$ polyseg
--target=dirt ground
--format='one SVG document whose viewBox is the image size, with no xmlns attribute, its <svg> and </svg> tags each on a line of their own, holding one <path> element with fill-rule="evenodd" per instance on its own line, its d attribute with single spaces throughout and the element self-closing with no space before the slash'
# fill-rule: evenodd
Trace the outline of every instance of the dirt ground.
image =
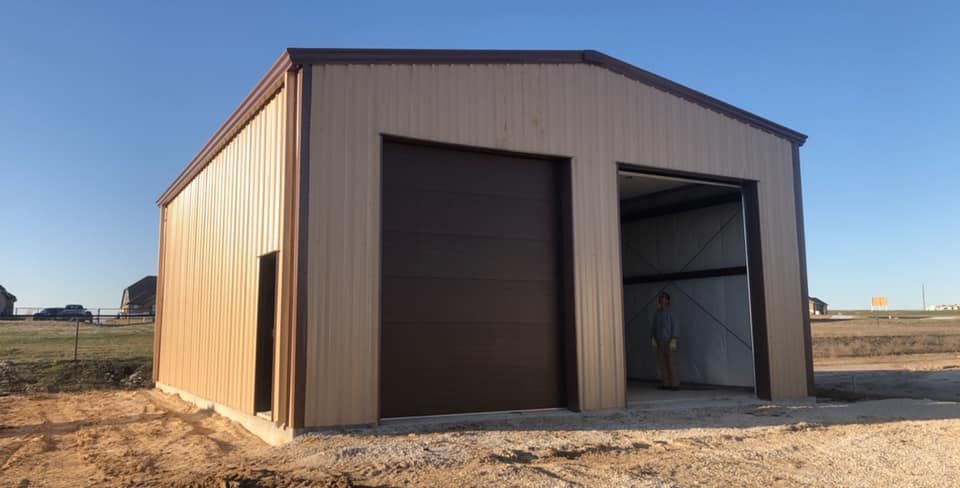
<svg viewBox="0 0 960 488">
<path fill-rule="evenodd" d="M 928 354 L 912 354 L 818 359 L 815 363 L 815 379 L 819 394 L 839 399 L 917 398 L 960 402 L 960 353 L 932 353 Z"/>
<path fill-rule="evenodd" d="M 893 319 L 815 320 L 812 326 L 815 378 L 818 394 L 838 399 L 852 400 L 894 398 L 916 398 L 960 402 L 960 316 L 936 315 Z"/>
<path fill-rule="evenodd" d="M 387 425 L 379 427 L 312 434 L 280 447 L 269 447 L 234 423 L 157 391 L 144 389 L 51 393 L 76 388 L 138 388 L 123 371 L 56 360 L 35 360 L 31 353 L 60 350 L 59 330 L 49 341 L 16 332 L 20 345 L 6 349 L 9 359 L 0 362 L 0 422 L 0 486 L 181 486 L 204 487 L 299 486 L 750 486 L 955 486 L 960 476 L 960 451 L 954 441 L 960 437 L 960 351 L 951 349 L 953 338 L 960 337 L 960 317 L 932 320 L 815 322 L 813 329 L 818 402 L 795 404 L 699 402 L 647 404 L 624 411 L 579 414 L 563 412 L 517 418 L 489 417 Z M 932 350 L 916 354 L 913 348 L 932 345 Z"/>
<path fill-rule="evenodd" d="M 0 485 L 5 486 L 552 486 L 952 486 L 960 476 L 960 453 L 954 440 L 960 437 L 960 404 L 910 400 L 780 405 L 764 404 L 685 409 L 645 408 L 583 416 L 573 414 L 469 424 L 418 424 L 310 435 L 281 447 L 269 447 L 230 421 L 155 390 L 5 396 L 0 406 Z"/>
</svg>

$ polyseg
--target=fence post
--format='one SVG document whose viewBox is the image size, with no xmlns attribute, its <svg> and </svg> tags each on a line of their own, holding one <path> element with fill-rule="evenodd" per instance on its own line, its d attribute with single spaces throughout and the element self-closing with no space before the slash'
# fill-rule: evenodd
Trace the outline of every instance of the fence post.
<svg viewBox="0 0 960 488">
<path fill-rule="evenodd" d="M 76 321 L 75 343 L 74 357 L 73 359 L 75 363 L 77 361 L 78 351 L 78 345 L 79 331 L 80 321 L 78 318 Z"/>
</svg>

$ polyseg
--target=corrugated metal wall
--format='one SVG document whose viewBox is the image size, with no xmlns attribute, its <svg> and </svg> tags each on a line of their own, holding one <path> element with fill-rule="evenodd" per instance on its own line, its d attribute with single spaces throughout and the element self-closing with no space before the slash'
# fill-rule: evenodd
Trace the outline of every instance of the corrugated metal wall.
<svg viewBox="0 0 960 488">
<path fill-rule="evenodd" d="M 161 268 L 162 292 L 158 381 L 187 391 L 200 397 L 249 413 L 253 412 L 256 328 L 257 324 L 258 256 L 280 249 L 281 236 L 287 115 L 285 90 L 281 89 L 164 210 Z M 278 276 L 278 284 L 286 281 L 283 276 Z"/>
<path fill-rule="evenodd" d="M 760 181 L 763 251 L 774 398 L 806 395 L 798 254 L 793 195 L 791 146 L 788 141 L 593 65 L 319 65 L 314 67 L 311 124 L 308 271 L 309 287 L 306 388 L 306 425 L 314 426 L 377 421 L 379 271 L 380 137 L 386 134 L 483 147 L 572 157 L 576 308 L 581 408 L 590 409 L 625 406 L 625 377 L 616 166 L 617 161 Z"/>
</svg>

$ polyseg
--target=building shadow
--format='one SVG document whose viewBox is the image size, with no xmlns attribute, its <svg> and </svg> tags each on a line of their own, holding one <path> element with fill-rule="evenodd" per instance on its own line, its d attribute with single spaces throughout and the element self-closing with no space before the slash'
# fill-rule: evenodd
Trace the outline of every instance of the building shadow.
<svg viewBox="0 0 960 488">
<path fill-rule="evenodd" d="M 660 392 L 655 395 L 657 401 L 633 402 L 625 409 L 579 412 L 563 409 L 443 416 L 386 420 L 379 425 L 348 428 L 318 429 L 315 434 L 347 434 L 357 436 L 398 436 L 442 432 L 529 431 L 665 431 L 695 429 L 730 429 L 764 427 L 782 427 L 791 429 L 799 425 L 825 426 L 855 424 L 859 425 L 916 420 L 960 419 L 960 402 L 930 399 L 888 398 L 869 401 L 837 401 L 830 396 L 783 402 L 764 401 L 743 390 L 719 389 L 714 390 L 698 387 L 693 395 L 681 388 L 680 392 Z M 669 397 L 668 393 L 677 393 L 675 400 Z"/>
<path fill-rule="evenodd" d="M 952 402 L 960 402 L 960 368 L 952 368 L 931 371 L 903 370 L 828 371 L 819 371 L 815 373 L 815 380 L 818 396 L 842 401 L 854 401 L 903 398 L 934 400 Z"/>
</svg>

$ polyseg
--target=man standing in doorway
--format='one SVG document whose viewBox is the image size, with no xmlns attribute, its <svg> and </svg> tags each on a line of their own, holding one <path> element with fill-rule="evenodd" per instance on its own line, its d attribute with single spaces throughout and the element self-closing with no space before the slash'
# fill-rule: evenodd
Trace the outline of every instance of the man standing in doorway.
<svg viewBox="0 0 960 488">
<path fill-rule="evenodd" d="M 651 344 L 656 348 L 658 372 L 662 383 L 659 389 L 679 390 L 679 385 L 678 373 L 676 368 L 675 355 L 678 346 L 677 337 L 678 328 L 676 320 L 670 309 L 670 295 L 664 291 L 658 295 L 658 308 L 654 315 L 651 336 Z"/>
</svg>

